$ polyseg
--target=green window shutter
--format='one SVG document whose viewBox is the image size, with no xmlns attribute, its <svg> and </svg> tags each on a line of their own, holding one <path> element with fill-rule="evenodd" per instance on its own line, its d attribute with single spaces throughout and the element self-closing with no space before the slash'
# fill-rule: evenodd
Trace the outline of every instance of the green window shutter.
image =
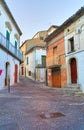
<svg viewBox="0 0 84 130">
<path fill-rule="evenodd" d="M 17 50 L 17 42 L 15 40 L 15 47 Z"/>
<path fill-rule="evenodd" d="M 6 38 L 9 42 L 10 40 L 10 34 L 7 30 L 6 32 Z"/>
<path fill-rule="evenodd" d="M 6 46 L 9 50 L 9 44 L 10 38 L 10 34 L 7 30 L 6 32 L 6 40 L 7 38 L 6 42 Z"/>
</svg>

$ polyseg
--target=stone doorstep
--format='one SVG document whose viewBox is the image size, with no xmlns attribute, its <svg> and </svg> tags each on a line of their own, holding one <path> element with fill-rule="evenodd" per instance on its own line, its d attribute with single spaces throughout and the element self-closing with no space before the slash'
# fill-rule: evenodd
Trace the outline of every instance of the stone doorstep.
<svg viewBox="0 0 84 130">
<path fill-rule="evenodd" d="M 70 94 L 68 93 L 73 94 L 80 92 L 81 94 L 82 92 L 82 91 L 80 87 L 78 85 L 77 87 L 73 86 L 68 86 L 70 87 L 59 88 L 55 88 L 56 92 L 63 92 L 65 94 Z"/>
<path fill-rule="evenodd" d="M 84 92 L 75 92 L 75 96 L 84 96 Z"/>
<path fill-rule="evenodd" d="M 82 90 L 77 88 L 76 89 L 72 88 L 65 88 L 61 90 L 63 91 L 61 92 L 68 93 L 76 93 L 81 92 L 82 94 Z"/>
<path fill-rule="evenodd" d="M 20 128 L 19 127 L 17 124 L 18 123 L 7 123 L 9 124 L 0 125 L 0 130 L 23 130 Z"/>
<path fill-rule="evenodd" d="M 81 84 L 71 84 L 67 85 L 67 87 L 63 88 L 65 91 L 69 91 L 76 92 L 82 92 L 80 85 Z"/>
</svg>

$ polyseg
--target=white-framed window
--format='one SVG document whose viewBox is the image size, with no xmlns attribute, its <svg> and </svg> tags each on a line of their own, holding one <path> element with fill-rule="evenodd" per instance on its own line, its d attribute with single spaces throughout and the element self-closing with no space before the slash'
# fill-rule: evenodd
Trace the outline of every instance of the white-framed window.
<svg viewBox="0 0 84 130">
<path fill-rule="evenodd" d="M 72 38 L 68 39 L 68 53 L 74 52 L 75 51 L 74 44 L 74 37 L 70 37 Z"/>
</svg>

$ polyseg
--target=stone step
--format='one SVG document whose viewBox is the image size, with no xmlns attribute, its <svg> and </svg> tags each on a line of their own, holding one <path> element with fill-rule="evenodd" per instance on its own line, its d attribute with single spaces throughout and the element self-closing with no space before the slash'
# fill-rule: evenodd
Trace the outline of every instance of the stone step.
<svg viewBox="0 0 84 130">
<path fill-rule="evenodd" d="M 80 87 L 80 84 L 68 84 L 67 87 Z"/>
<path fill-rule="evenodd" d="M 66 87 L 61 89 L 64 89 L 62 90 L 69 91 L 67 90 L 71 91 L 69 90 L 74 91 L 78 91 L 82 92 L 81 88 L 79 87 Z"/>
<path fill-rule="evenodd" d="M 75 96 L 84 96 L 84 92 L 75 92 Z"/>
<path fill-rule="evenodd" d="M 76 91 L 78 91 L 82 92 L 80 85 L 81 84 L 69 84 L 69 86 L 68 84 L 66 88 L 65 86 L 65 89 Z"/>
<path fill-rule="evenodd" d="M 82 93 L 81 87 L 78 85 L 69 85 L 69 86 L 62 88 L 56 88 L 57 93 L 58 92 L 62 92 L 67 94 L 70 93 L 70 94 L 73 93 L 74 93 L 74 94 L 79 92 Z"/>
</svg>

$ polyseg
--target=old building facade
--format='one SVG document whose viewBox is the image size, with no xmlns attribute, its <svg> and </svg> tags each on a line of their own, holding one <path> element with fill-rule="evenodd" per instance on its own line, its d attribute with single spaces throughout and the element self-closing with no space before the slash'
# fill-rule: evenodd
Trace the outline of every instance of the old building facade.
<svg viewBox="0 0 84 130">
<path fill-rule="evenodd" d="M 46 64 L 46 61 L 45 58 L 46 58 L 46 49 L 45 49 L 45 43 L 44 40 L 47 35 L 47 31 L 41 31 L 35 34 L 32 39 L 29 39 L 22 44 L 22 46 L 20 48 L 23 53 L 23 57 L 24 57 L 23 63 L 21 63 L 21 67 L 20 67 L 20 73 L 22 76 L 25 76 L 33 80 L 41 81 L 41 82 L 44 82 L 45 81 L 45 71 L 46 69 L 45 69 L 46 65 L 44 65 L 44 62 L 45 62 L 45 64 Z M 43 60 L 45 60 L 43 63 Z"/>
<path fill-rule="evenodd" d="M 84 62 L 84 57 L 83 59 L 84 55 L 84 7 L 83 7 L 74 15 L 73 16 L 73 17 L 69 19 L 68 23 L 70 24 L 66 27 L 64 33 L 65 31 L 65 43 L 66 53 L 66 57 L 67 73 L 67 84 L 77 85 L 81 87 L 81 88 L 84 93 L 84 78 L 83 74 L 84 70 L 83 64 Z M 74 22 L 71 22 L 72 21 Z"/>
<path fill-rule="evenodd" d="M 39 45 L 40 44 L 35 44 L 29 49 L 28 50 L 26 54 L 26 76 L 31 79 L 34 80 L 40 81 L 41 82 L 45 82 L 45 78 L 46 66 L 46 53 L 45 44 Z"/>
<path fill-rule="evenodd" d="M 55 87 L 59 87 L 57 88 L 64 87 L 66 86 L 67 79 L 66 70 L 66 64 L 65 53 L 64 38 L 64 31 L 62 30 L 58 31 L 58 29 L 53 33 L 46 39 L 47 45 L 47 53 L 46 57 L 47 69 L 47 80 L 48 86 Z"/>
<path fill-rule="evenodd" d="M 47 65 L 47 78 L 48 84 L 49 86 L 62 87 L 68 87 L 69 85 L 73 87 L 73 86 L 78 87 L 78 86 L 81 87 L 82 91 L 84 91 L 84 85 L 83 70 L 83 66 L 84 58 L 83 60 L 84 54 L 84 7 L 83 7 L 79 10 L 72 16 L 68 19 L 56 30 L 46 38 L 47 46 L 47 59 L 46 57 Z"/>
<path fill-rule="evenodd" d="M 14 85 L 12 84 L 19 82 L 19 64 L 22 59 L 22 56 L 19 50 L 20 42 L 20 37 L 22 33 L 16 22 L 13 17 L 5 1 L 4 0 L 0 0 L 0 89 L 3 89 L 6 85 L 7 87 L 10 81 L 10 85 Z"/>
<path fill-rule="evenodd" d="M 40 81 L 41 82 L 45 82 L 46 78 L 46 42 L 43 40 L 58 27 L 57 26 L 53 26 L 55 25 L 51 26 L 48 30 L 42 31 L 37 32 L 33 37 L 32 39 L 28 39 L 28 40 L 24 42 L 20 48 L 23 53 L 24 60 L 22 64 L 21 62 L 20 73 L 21 75 L 26 76 L 29 78 L 33 79 L 34 80 Z"/>
</svg>

